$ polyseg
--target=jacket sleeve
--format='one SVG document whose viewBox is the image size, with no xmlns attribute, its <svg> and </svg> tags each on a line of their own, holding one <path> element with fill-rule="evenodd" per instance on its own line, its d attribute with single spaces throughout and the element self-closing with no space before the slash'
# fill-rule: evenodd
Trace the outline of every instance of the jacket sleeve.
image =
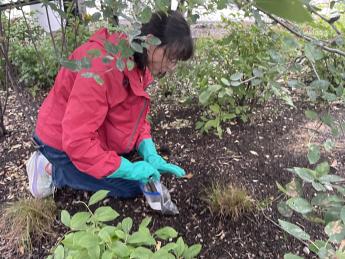
<svg viewBox="0 0 345 259">
<path fill-rule="evenodd" d="M 80 171 L 97 178 L 102 178 L 114 172 L 120 165 L 121 159 L 115 151 L 109 151 L 102 148 L 98 133 L 97 131 L 105 119 L 108 111 L 107 90 L 107 84 L 118 84 L 121 80 L 117 79 L 119 82 L 108 82 L 111 80 L 104 80 L 104 84 L 100 85 L 92 78 L 83 78 L 80 71 L 76 77 L 72 90 L 70 94 L 62 124 L 62 142 L 63 148 L 73 163 Z M 113 80 L 117 78 L 110 78 Z"/>
<path fill-rule="evenodd" d="M 139 135 L 135 145 L 137 150 L 138 150 L 139 146 L 142 141 L 142 140 L 152 138 L 151 133 L 151 128 L 150 123 L 146 117 L 143 124 L 142 125 L 140 129 Z M 149 109 L 150 111 L 149 107 L 146 116 L 149 114 Z"/>
</svg>

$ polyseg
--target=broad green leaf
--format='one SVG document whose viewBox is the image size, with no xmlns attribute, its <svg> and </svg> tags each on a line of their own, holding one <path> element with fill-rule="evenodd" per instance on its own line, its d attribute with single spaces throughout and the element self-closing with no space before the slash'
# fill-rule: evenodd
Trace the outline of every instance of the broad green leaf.
<svg viewBox="0 0 345 259">
<path fill-rule="evenodd" d="M 319 192 L 323 192 L 327 190 L 326 189 L 321 183 L 317 182 L 312 182 L 312 185 L 315 190 Z"/>
<path fill-rule="evenodd" d="M 303 257 L 295 255 L 291 253 L 286 254 L 284 255 L 284 259 L 303 259 Z"/>
<path fill-rule="evenodd" d="M 120 258 L 126 258 L 130 255 L 130 251 L 128 247 L 123 242 L 119 241 L 114 241 L 111 247 L 113 254 L 114 254 Z"/>
<path fill-rule="evenodd" d="M 307 58 L 313 62 L 317 61 L 323 58 L 323 54 L 321 50 L 313 44 L 311 43 L 307 43 L 304 48 L 304 51 Z"/>
<path fill-rule="evenodd" d="M 110 221 L 116 219 L 119 215 L 116 211 L 109 206 L 105 206 L 97 208 L 95 212 L 94 213 L 94 218 L 98 221 L 104 222 L 106 221 Z"/>
<path fill-rule="evenodd" d="M 310 144 L 308 148 L 308 159 L 310 164 L 314 164 L 318 162 L 320 158 L 320 149 L 318 145 L 314 144 Z"/>
<path fill-rule="evenodd" d="M 124 71 L 125 67 L 125 64 L 122 59 L 117 59 L 116 62 L 116 66 L 121 72 Z"/>
<path fill-rule="evenodd" d="M 219 114 L 220 112 L 220 107 L 217 103 L 215 104 L 214 104 L 210 106 L 210 110 L 216 114 Z"/>
<path fill-rule="evenodd" d="M 127 67 L 127 68 L 129 71 L 133 70 L 133 69 L 135 65 L 134 61 L 133 61 L 130 59 L 128 59 L 126 63 Z"/>
<path fill-rule="evenodd" d="M 315 172 L 313 170 L 306 168 L 302 168 L 297 167 L 288 170 L 298 175 L 300 178 L 306 182 L 312 183 L 314 181 L 315 177 Z"/>
<path fill-rule="evenodd" d="M 121 239 L 124 240 L 126 237 L 126 233 L 123 231 L 119 229 L 115 231 L 116 236 Z"/>
<path fill-rule="evenodd" d="M 326 91 L 330 85 L 330 82 L 326 80 L 314 80 L 310 85 L 310 87 L 320 90 Z"/>
<path fill-rule="evenodd" d="M 272 0 L 256 0 L 255 5 L 260 9 L 270 14 L 276 15 L 280 17 L 297 23 L 310 22 L 312 21 L 312 18 L 310 14 L 303 5 L 301 1 L 297 0 L 278 0 L 280 1 Z"/>
<path fill-rule="evenodd" d="M 122 229 L 125 233 L 129 233 L 131 231 L 133 224 L 133 220 L 129 217 L 127 217 L 123 219 L 121 223 Z"/>
<path fill-rule="evenodd" d="M 239 72 L 238 73 L 232 74 L 230 77 L 231 80 L 233 81 L 237 81 L 242 79 L 243 75 L 243 73 Z"/>
<path fill-rule="evenodd" d="M 150 235 L 147 234 L 147 233 L 139 231 L 140 232 L 135 232 L 130 236 L 128 237 L 127 242 L 130 244 L 135 244 L 140 245 L 138 244 L 151 245 L 155 245 L 156 243 L 155 239 Z"/>
<path fill-rule="evenodd" d="M 325 241 L 321 240 L 315 240 L 314 242 L 309 245 L 309 247 L 310 251 L 311 251 L 317 254 L 318 253 L 320 248 L 325 247 L 326 247 L 326 243 L 327 244 Z"/>
<path fill-rule="evenodd" d="M 64 259 L 65 255 L 64 254 L 64 247 L 62 245 L 58 245 L 54 252 L 54 258 L 57 259 Z"/>
<path fill-rule="evenodd" d="M 162 259 L 160 258 L 169 259 L 175 259 L 175 256 L 174 256 L 165 250 L 161 250 L 161 249 L 157 251 L 156 251 L 152 257 L 149 259 Z"/>
<path fill-rule="evenodd" d="M 177 234 L 176 230 L 171 227 L 165 227 L 160 229 L 155 232 L 155 235 L 157 235 L 157 237 L 161 239 L 166 240 L 170 238 L 174 238 L 177 237 L 178 233 Z"/>
<path fill-rule="evenodd" d="M 229 80 L 225 78 L 221 78 L 221 82 L 226 86 L 230 86 L 230 84 Z"/>
<path fill-rule="evenodd" d="M 109 41 L 105 41 L 104 46 L 105 50 L 110 54 L 115 55 L 119 52 L 119 47 L 115 45 Z"/>
<path fill-rule="evenodd" d="M 87 248 L 89 257 L 92 258 L 99 258 L 100 256 L 100 246 L 98 245 L 94 245 L 92 246 L 91 246 Z M 85 258 L 84 256 L 83 258 Z"/>
<path fill-rule="evenodd" d="M 232 86 L 236 87 L 241 85 L 242 83 L 239 81 L 231 81 L 231 86 Z"/>
<path fill-rule="evenodd" d="M 150 250 L 144 247 L 138 247 L 133 251 L 131 252 L 130 257 L 132 259 L 132 258 L 135 259 L 147 259 L 151 258 L 151 257 L 153 254 L 154 253 Z"/>
<path fill-rule="evenodd" d="M 88 203 L 88 206 L 90 206 L 102 200 L 108 195 L 109 191 L 107 190 L 102 190 L 98 191 L 91 196 Z"/>
<path fill-rule="evenodd" d="M 328 174 L 330 175 L 325 175 L 319 178 L 320 181 L 324 183 L 326 183 L 341 182 L 345 180 L 345 179 L 337 175 Z"/>
<path fill-rule="evenodd" d="M 73 60 L 64 60 L 59 63 L 64 67 L 68 68 L 68 69 L 73 71 L 77 71 L 81 70 L 81 63 L 77 61 Z"/>
<path fill-rule="evenodd" d="M 105 242 L 110 243 L 112 242 L 111 235 L 110 231 L 106 228 L 106 227 L 110 227 L 111 226 L 107 226 L 105 227 L 103 228 L 99 231 L 98 236 Z"/>
<path fill-rule="evenodd" d="M 98 245 L 99 240 L 97 236 L 88 232 L 86 232 L 78 241 L 78 245 L 79 245 L 85 248 L 93 247 L 97 245 Z"/>
<path fill-rule="evenodd" d="M 139 43 L 132 41 L 130 44 L 132 48 L 135 52 L 142 53 L 143 53 L 143 47 Z"/>
<path fill-rule="evenodd" d="M 108 250 L 107 250 L 103 252 L 101 259 L 113 259 L 113 255 L 112 251 Z"/>
<path fill-rule="evenodd" d="M 290 198 L 286 203 L 290 206 L 290 208 L 299 213 L 304 214 L 311 212 L 313 209 L 312 207 L 307 200 L 304 199 L 299 197 L 292 197 L 294 198 Z"/>
<path fill-rule="evenodd" d="M 217 128 L 218 124 L 218 121 L 215 119 L 211 120 L 210 120 L 205 123 L 204 128 L 206 131 L 207 131 L 212 128 Z"/>
<path fill-rule="evenodd" d="M 87 78 L 93 78 L 96 82 L 97 84 L 102 85 L 104 82 L 101 77 L 97 74 L 90 72 L 86 72 L 84 73 L 80 76 Z"/>
<path fill-rule="evenodd" d="M 184 252 L 184 251 L 186 247 L 186 246 L 182 237 L 179 237 L 176 242 L 176 244 L 175 253 L 178 258 L 181 257 Z"/>
<path fill-rule="evenodd" d="M 325 150 L 328 152 L 332 151 L 332 150 L 335 146 L 335 144 L 331 139 L 327 139 L 323 144 Z"/>
<path fill-rule="evenodd" d="M 286 217 L 290 217 L 293 215 L 293 211 L 290 208 L 286 203 L 285 201 L 280 201 L 277 206 L 279 212 L 282 216 Z"/>
<path fill-rule="evenodd" d="M 314 206 L 318 206 L 326 208 L 329 207 L 333 207 L 337 205 L 337 204 L 341 204 L 345 201 L 336 195 L 332 195 L 325 193 L 317 193 L 312 199 L 311 204 Z"/>
<path fill-rule="evenodd" d="M 65 210 L 62 210 L 61 213 L 61 221 L 65 226 L 70 227 L 70 220 L 71 218 L 69 212 Z"/>
<path fill-rule="evenodd" d="M 320 118 L 323 123 L 332 128 L 334 125 L 334 121 L 333 117 L 329 114 L 328 113 L 323 115 L 322 114 L 321 118 Z"/>
<path fill-rule="evenodd" d="M 293 236 L 299 239 L 305 240 L 309 240 L 310 238 L 309 234 L 308 234 L 299 227 L 296 225 L 286 221 L 281 220 L 277 220 L 279 221 L 279 223 L 284 230 Z"/>
<path fill-rule="evenodd" d="M 308 119 L 312 120 L 316 120 L 318 119 L 318 115 L 315 111 L 307 110 L 305 111 L 305 115 Z"/>
<path fill-rule="evenodd" d="M 91 49 L 87 51 L 87 54 L 92 58 L 96 58 L 100 56 L 101 56 L 101 51 L 98 49 Z"/>
<path fill-rule="evenodd" d="M 262 70 L 257 68 L 254 68 L 253 71 L 253 75 L 260 78 L 263 77 L 264 74 Z"/>
<path fill-rule="evenodd" d="M 169 243 L 159 249 L 164 250 L 166 250 L 164 251 L 170 252 L 175 250 L 177 245 L 175 244 L 177 243 Z"/>
<path fill-rule="evenodd" d="M 196 244 L 189 247 L 186 249 L 185 250 L 183 254 L 184 258 L 189 259 L 195 258 L 200 252 L 202 247 L 200 244 Z"/>
<path fill-rule="evenodd" d="M 336 220 L 338 221 L 333 221 L 328 223 L 325 228 L 325 233 L 330 237 L 337 235 L 342 235 L 342 232 L 344 232 L 344 226 L 341 221 L 342 220 Z"/>
<path fill-rule="evenodd" d="M 157 46 L 161 44 L 161 43 L 160 39 L 154 36 L 149 36 L 148 38 L 147 36 L 147 40 L 146 42 L 150 45 L 152 45 Z"/>
<path fill-rule="evenodd" d="M 320 177 L 328 174 L 330 170 L 330 167 L 327 161 L 325 161 L 317 165 L 317 167 L 315 169 L 317 178 L 319 178 Z"/>
<path fill-rule="evenodd" d="M 79 212 L 75 214 L 74 214 L 70 221 L 70 228 L 73 230 L 80 230 L 85 229 L 87 221 L 90 219 L 91 215 L 89 212 Z"/>
</svg>

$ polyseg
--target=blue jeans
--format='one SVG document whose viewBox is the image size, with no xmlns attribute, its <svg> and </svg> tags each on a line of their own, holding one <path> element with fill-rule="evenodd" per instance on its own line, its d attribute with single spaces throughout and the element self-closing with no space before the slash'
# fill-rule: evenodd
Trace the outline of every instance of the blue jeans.
<svg viewBox="0 0 345 259">
<path fill-rule="evenodd" d="M 38 145 L 38 149 L 48 160 L 52 165 L 52 175 L 53 183 L 56 188 L 60 188 L 68 186 L 74 189 L 90 191 L 95 192 L 99 190 L 108 190 L 110 191 L 109 195 L 118 198 L 133 198 L 142 194 L 139 182 L 135 181 L 118 178 L 107 178 L 97 179 L 78 170 L 70 160 L 66 153 L 49 146 L 43 143 L 36 134 L 33 137 L 34 142 Z"/>
</svg>

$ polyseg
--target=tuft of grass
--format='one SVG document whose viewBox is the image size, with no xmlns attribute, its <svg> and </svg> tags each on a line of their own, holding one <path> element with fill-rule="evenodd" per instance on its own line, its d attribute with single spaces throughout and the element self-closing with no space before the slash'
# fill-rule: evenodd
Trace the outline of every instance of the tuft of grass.
<svg viewBox="0 0 345 259">
<path fill-rule="evenodd" d="M 0 241 L 0 253 L 4 255 L 23 254 L 25 252 L 32 253 L 32 240 L 40 240 L 48 235 L 53 233 L 52 229 L 56 216 L 56 206 L 54 201 L 52 198 L 44 199 L 31 199 L 23 199 L 6 204 L 1 210 L 0 221 L 0 230 L 1 236 Z"/>
<path fill-rule="evenodd" d="M 213 183 L 211 187 L 207 191 L 206 197 L 205 199 L 212 213 L 218 214 L 223 217 L 229 217 L 235 221 L 239 219 L 242 215 L 251 211 L 254 209 L 254 201 L 251 197 L 243 187 L 237 187 L 231 184 L 226 185 L 217 183 Z"/>
</svg>

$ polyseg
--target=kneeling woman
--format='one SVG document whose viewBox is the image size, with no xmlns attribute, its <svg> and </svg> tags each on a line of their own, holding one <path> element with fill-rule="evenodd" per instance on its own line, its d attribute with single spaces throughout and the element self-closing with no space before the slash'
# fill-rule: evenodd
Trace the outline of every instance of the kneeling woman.
<svg viewBox="0 0 345 259">
<path fill-rule="evenodd" d="M 81 76 L 82 72 L 73 72 L 65 68 L 61 68 L 56 78 L 55 83 L 49 94 L 40 108 L 34 138 L 39 147 L 40 151 L 48 161 L 47 172 L 51 171 L 54 186 L 58 188 L 66 186 L 76 189 L 95 191 L 102 189 L 109 190 L 112 196 L 125 198 L 134 197 L 141 194 L 140 183 L 146 182 L 151 178 L 158 181 L 162 172 L 172 173 L 178 177 L 184 176 L 185 172 L 182 168 L 167 162 L 158 154 L 150 134 L 150 125 L 146 118 L 149 111 L 150 101 L 149 97 L 145 90 L 153 81 L 153 76 L 161 76 L 175 68 L 177 61 L 190 59 L 193 52 L 193 44 L 189 25 L 180 13 L 172 11 L 167 13 L 154 13 L 149 23 L 142 25 L 142 36 L 156 36 L 162 43 L 158 46 L 150 46 L 141 53 L 135 53 L 133 59 L 135 66 L 134 70 L 121 72 L 115 66 L 116 60 L 109 64 L 102 63 L 102 57 L 97 58 L 92 61 L 91 72 L 98 74 L 103 80 L 103 85 L 99 85 L 95 80 Z M 101 29 L 92 36 L 88 41 L 73 52 L 69 59 L 79 60 L 86 56 L 89 50 L 99 49 L 102 54 L 106 53 L 104 45 L 107 40 L 117 45 L 123 36 L 117 33 L 111 34 L 105 29 Z M 142 157 L 144 161 L 132 162 L 120 156 L 136 149 Z M 37 177 L 32 177 L 31 182 L 36 181 Z"/>
</svg>

